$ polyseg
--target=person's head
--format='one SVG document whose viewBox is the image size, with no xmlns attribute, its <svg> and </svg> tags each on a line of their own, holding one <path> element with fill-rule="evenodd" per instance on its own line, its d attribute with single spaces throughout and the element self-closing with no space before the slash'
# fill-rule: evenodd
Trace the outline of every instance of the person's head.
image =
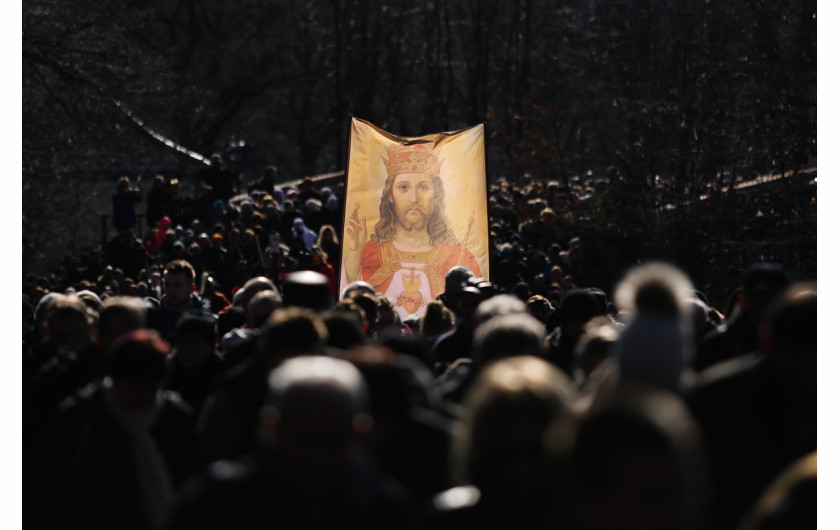
<svg viewBox="0 0 840 530">
<path fill-rule="evenodd" d="M 185 260 L 175 260 L 168 263 L 165 268 L 163 276 L 164 288 L 164 296 L 168 304 L 177 305 L 182 304 L 188 300 L 192 292 L 195 276 L 195 272 L 191 264 Z"/>
<path fill-rule="evenodd" d="M 364 344 L 368 338 L 364 332 L 363 327 L 364 323 L 362 315 L 362 310 L 349 299 L 339 301 L 335 308 L 324 313 L 322 317 L 328 332 L 327 346 L 341 350 L 346 350 Z"/>
<path fill-rule="evenodd" d="M 365 316 L 365 329 L 367 333 L 371 335 L 375 334 L 379 317 L 379 303 L 376 295 L 371 295 L 368 293 L 362 291 L 355 294 L 352 299 L 355 303 L 363 309 Z"/>
<path fill-rule="evenodd" d="M 628 311 L 632 315 L 642 313 L 657 314 L 674 318 L 686 318 L 692 313 L 687 301 L 694 298 L 694 288 L 684 272 L 670 264 L 658 262 L 651 262 L 632 268 L 621 280 L 615 290 L 615 302 L 620 310 Z"/>
<path fill-rule="evenodd" d="M 795 528 L 817 528 L 817 501 L 818 490 L 817 471 L 817 452 L 815 451 L 788 465 L 782 473 L 775 478 L 738 525 L 737 530 L 783 530 Z"/>
<path fill-rule="evenodd" d="M 359 371 L 349 361 L 323 356 L 303 356 L 287 360 L 271 372 L 268 381 L 268 392 L 265 404 L 260 413 L 260 441 L 272 456 L 278 459 L 286 474 L 283 480 L 288 480 L 306 497 L 335 495 L 346 474 L 353 450 L 373 426 L 368 413 L 368 394 L 365 382 Z"/>
<path fill-rule="evenodd" d="M 279 297 L 279 291 L 270 279 L 264 276 L 258 276 L 248 280 L 238 292 L 242 292 L 238 296 L 236 304 L 244 309 L 246 317 L 250 319 L 248 315 L 250 303 L 253 297 L 258 293 L 264 291 L 270 291 Z"/>
<path fill-rule="evenodd" d="M 263 199 L 261 205 L 261 211 L 267 218 L 276 216 L 278 212 L 277 210 L 278 206 L 272 196 L 266 195 Z"/>
<path fill-rule="evenodd" d="M 549 431 L 557 432 L 573 421 L 571 407 L 576 394 L 567 377 L 545 360 L 530 356 L 521 356 L 497 361 L 481 372 L 468 393 L 465 402 L 467 413 L 464 423 L 456 433 L 452 454 L 452 466 L 453 478 L 456 483 L 476 485 L 488 501 L 509 506 L 533 505 L 551 496 L 551 487 L 555 477 L 550 472 L 555 459 L 565 448 L 558 438 L 552 439 L 559 443 L 548 444 Z"/>
<path fill-rule="evenodd" d="M 817 291 L 815 283 L 794 283 L 780 294 L 768 307 L 758 330 L 758 343 L 760 351 L 784 373 L 786 380 L 803 390 L 816 389 L 817 363 Z"/>
<path fill-rule="evenodd" d="M 436 300 L 428 303 L 425 314 L 420 318 L 420 333 L 425 337 L 435 337 L 447 332 L 453 328 L 455 324 L 455 318 L 453 313 L 441 302 Z"/>
<path fill-rule="evenodd" d="M 339 199 L 333 195 L 326 199 L 325 209 L 330 212 L 338 211 L 339 205 Z"/>
<path fill-rule="evenodd" d="M 196 312 L 192 313 L 188 312 L 178 321 L 173 342 L 174 350 L 174 358 L 188 369 L 194 369 L 200 367 L 213 352 L 216 342 L 216 319 L 211 315 Z"/>
<path fill-rule="evenodd" d="M 170 345 L 153 330 L 142 329 L 123 334 L 113 343 L 107 352 L 106 373 L 112 385 L 114 396 L 125 411 L 144 409 L 154 404 L 168 369 L 167 357 L 170 351 Z"/>
<path fill-rule="evenodd" d="M 144 328 L 146 324 L 147 305 L 141 300 L 135 297 L 120 296 L 112 297 L 105 301 L 99 320 L 99 346 L 104 351 L 108 351 L 115 340 L 120 336 L 126 333 Z"/>
<path fill-rule="evenodd" d="M 317 245 L 323 249 L 324 243 L 336 243 L 336 238 L 335 229 L 330 225 L 323 225 L 319 231 L 319 235 L 317 241 Z"/>
<path fill-rule="evenodd" d="M 790 281 L 784 269 L 779 263 L 762 262 L 750 266 L 746 272 L 742 283 L 743 287 L 738 303 L 741 309 L 755 322 L 761 320 L 764 311 L 778 294 L 782 292 L 790 285 Z"/>
<path fill-rule="evenodd" d="M 546 322 L 549 316 L 554 310 L 554 309 L 550 301 L 545 297 L 541 295 L 533 295 L 526 301 L 527 310 L 529 314 L 538 320 L 544 323 Z"/>
<path fill-rule="evenodd" d="M 546 325 L 549 330 L 560 328 L 564 338 L 574 344 L 583 333 L 585 324 L 592 318 L 602 313 L 600 306 L 594 294 L 587 290 L 581 289 L 570 289 L 563 294 L 555 310 L 549 317 Z"/>
<path fill-rule="evenodd" d="M 551 284 L 558 284 L 562 285 L 565 274 L 561 266 L 559 265 L 553 265 L 549 272 L 549 277 L 548 279 Z M 559 248 L 559 244 L 558 246 L 555 248 Z"/>
<path fill-rule="evenodd" d="M 269 165 L 264 168 L 263 178 L 266 182 L 270 182 L 272 183 L 276 180 L 277 176 L 277 167 L 273 165 Z"/>
<path fill-rule="evenodd" d="M 103 308 L 103 303 L 101 299 L 97 294 L 92 291 L 88 289 L 84 289 L 76 293 L 76 294 L 85 304 L 88 308 L 88 309 L 94 311 L 96 315 L 100 314 Z"/>
<path fill-rule="evenodd" d="M 271 313 L 263 324 L 257 346 L 264 359 L 269 366 L 275 366 L 286 359 L 301 355 L 312 355 L 322 353 L 328 337 L 328 332 L 322 318 L 311 310 L 299 307 L 289 307 L 275 310 Z"/>
<path fill-rule="evenodd" d="M 491 318 L 478 325 L 474 333 L 474 356 L 477 368 L 481 368 L 488 363 L 507 357 L 526 355 L 538 357 L 544 357 L 546 348 L 545 340 L 546 332 L 544 325 L 533 317 L 523 311 L 498 315 Z"/>
<path fill-rule="evenodd" d="M 654 314 L 679 319 L 688 319 L 692 313 L 690 301 L 695 298 L 694 288 L 690 280 L 683 271 L 672 265 L 661 262 L 651 262 L 640 265 L 629 270 L 616 287 L 614 299 L 619 310 L 627 311 L 630 315 L 647 314 Z"/>
<path fill-rule="evenodd" d="M 527 306 L 523 301 L 515 296 L 508 294 L 499 294 L 482 301 L 477 307 L 473 319 L 476 326 L 480 325 L 495 317 L 499 316 L 512 314 L 527 313 Z"/>
<path fill-rule="evenodd" d="M 593 372 L 609 355 L 618 342 L 620 336 L 618 326 L 607 316 L 597 316 L 586 323 L 583 334 L 576 345 L 573 354 L 573 372 L 575 381 L 580 388 Z"/>
<path fill-rule="evenodd" d="M 375 226 L 374 231 L 379 241 L 384 242 L 391 240 L 397 229 L 397 225 L 408 231 L 427 231 L 433 246 L 455 242 L 455 238 L 445 214 L 445 193 L 443 183 L 440 177 L 440 160 L 437 152 L 423 145 L 404 146 L 399 144 L 392 144 L 386 150 L 387 158 L 383 158 L 387 174 L 380 203 L 380 219 Z"/>
<path fill-rule="evenodd" d="M 314 311 L 322 311 L 328 308 L 330 303 L 328 278 L 323 274 L 309 270 L 299 270 L 284 277 L 282 283 L 282 293 L 285 306 L 308 308 Z"/>
<path fill-rule="evenodd" d="M 594 191 L 599 194 L 604 193 L 608 190 L 607 182 L 603 180 L 598 180 L 597 182 L 596 180 L 594 187 Z"/>
<path fill-rule="evenodd" d="M 348 299 L 354 297 L 357 291 L 362 291 L 367 292 L 375 296 L 376 292 L 372 285 L 362 280 L 358 280 L 350 283 L 345 289 L 342 294 L 341 299 Z"/>
<path fill-rule="evenodd" d="M 74 351 L 83 351 L 90 345 L 92 325 L 87 306 L 77 295 L 57 295 L 50 298 L 45 308 L 44 319 L 44 333 L 51 344 L 57 348 L 64 348 Z"/>
<path fill-rule="evenodd" d="M 459 265 L 451 268 L 446 274 L 444 280 L 444 292 L 441 296 L 441 300 L 450 310 L 454 310 L 456 299 L 463 287 L 470 279 L 474 277 L 474 273 L 467 266 Z"/>
<path fill-rule="evenodd" d="M 241 230 L 237 227 L 233 227 L 228 233 L 228 241 L 231 246 L 238 242 L 241 238 Z"/>
<path fill-rule="evenodd" d="M 691 363 L 694 351 L 691 330 L 692 300 L 695 296 L 692 283 L 682 271 L 669 264 L 653 262 L 641 265 L 629 271 L 616 288 L 616 304 L 620 310 L 628 311 L 627 327 L 623 330 L 616 353 L 621 378 L 641 383 L 677 390 L 684 372 Z"/>
<path fill-rule="evenodd" d="M 271 313 L 282 305 L 282 299 L 276 291 L 271 289 L 261 290 L 253 295 L 250 300 L 246 313 L 248 321 L 248 326 L 255 329 L 260 327 Z"/>
<path fill-rule="evenodd" d="M 303 206 L 304 213 L 308 215 L 314 215 L 320 213 L 322 209 L 323 205 L 321 201 L 315 198 L 311 198 L 306 200 Z"/>
<path fill-rule="evenodd" d="M 396 333 L 399 329 L 400 319 L 392 301 L 385 296 L 379 293 L 376 295 L 377 305 L 377 318 L 374 327 L 374 331 L 379 335 L 391 332 Z"/>
<path fill-rule="evenodd" d="M 543 225 L 549 226 L 553 226 L 556 222 L 556 215 L 553 209 L 549 207 L 545 207 L 540 213 L 540 219 Z"/>
<path fill-rule="evenodd" d="M 179 259 L 184 259 L 186 256 L 186 251 L 184 243 L 180 241 L 175 241 L 172 246 L 172 254 L 174 258 Z"/>
<path fill-rule="evenodd" d="M 708 476 L 698 428 L 681 399 L 671 393 L 639 388 L 618 387 L 589 409 L 581 422 L 574 445 L 569 508 L 568 515 L 583 528 L 615 529 L 634 528 L 657 529 L 688 529 L 704 528 L 703 519 L 708 510 L 704 503 L 708 490 Z"/>
</svg>

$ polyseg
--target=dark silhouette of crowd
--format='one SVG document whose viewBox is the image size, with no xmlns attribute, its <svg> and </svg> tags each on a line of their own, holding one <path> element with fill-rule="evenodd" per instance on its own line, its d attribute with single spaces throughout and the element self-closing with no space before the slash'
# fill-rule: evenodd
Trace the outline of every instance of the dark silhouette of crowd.
<svg viewBox="0 0 840 530">
<path fill-rule="evenodd" d="M 27 528 L 212 529 L 216 528 L 617 529 L 763 529 L 816 527 L 816 283 L 796 281 L 777 263 L 759 262 L 739 271 L 741 282 L 725 307 L 716 307 L 681 268 L 657 260 L 626 268 L 615 288 L 604 283 L 602 256 L 586 254 L 578 234 L 580 222 L 615 216 L 622 190 L 603 180 L 567 185 L 524 178 L 495 181 L 489 188 L 491 278 L 479 278 L 462 266 L 448 271 L 443 292 L 422 317 L 401 321 L 391 302 L 363 281 L 338 291 L 343 186 L 325 187 L 308 178 L 294 186 L 280 184 L 276 167 L 269 167 L 237 197 L 237 180 L 218 157 L 198 176 L 204 184 L 196 198 L 181 193 L 178 179 L 156 178 L 145 196 L 148 231 L 140 237 L 135 207 L 142 194 L 123 178 L 113 199 L 116 236 L 103 248 L 68 257 L 48 276 L 26 275 L 23 287 L 23 513 Z"/>
</svg>

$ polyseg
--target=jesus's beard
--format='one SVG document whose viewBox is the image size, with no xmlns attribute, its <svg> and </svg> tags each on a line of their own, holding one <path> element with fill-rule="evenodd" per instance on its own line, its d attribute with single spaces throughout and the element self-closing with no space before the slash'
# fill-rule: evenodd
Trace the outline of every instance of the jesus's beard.
<svg viewBox="0 0 840 530">
<path fill-rule="evenodd" d="M 397 222 L 405 231 L 418 231 L 425 230 L 427 226 L 429 218 L 419 207 L 411 207 L 405 210 L 407 211 L 401 216 L 397 214 Z M 413 212 L 409 213 L 409 210 L 414 210 Z"/>
</svg>

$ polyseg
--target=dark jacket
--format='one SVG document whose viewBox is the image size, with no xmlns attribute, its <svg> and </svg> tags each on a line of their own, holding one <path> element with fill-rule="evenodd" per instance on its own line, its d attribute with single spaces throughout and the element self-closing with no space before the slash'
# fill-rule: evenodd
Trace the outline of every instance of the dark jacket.
<svg viewBox="0 0 840 530">
<path fill-rule="evenodd" d="M 76 396 L 62 403 L 57 414 L 46 424 L 38 440 L 32 468 L 27 470 L 24 497 L 24 519 L 30 528 L 147 529 L 149 525 L 143 506 L 131 438 L 106 405 L 103 385 L 97 384 L 86 388 Z M 203 462 L 197 438 L 193 431 L 192 411 L 174 393 L 164 393 L 158 414 L 149 432 L 164 462 L 174 488 L 199 469 Z"/>
</svg>

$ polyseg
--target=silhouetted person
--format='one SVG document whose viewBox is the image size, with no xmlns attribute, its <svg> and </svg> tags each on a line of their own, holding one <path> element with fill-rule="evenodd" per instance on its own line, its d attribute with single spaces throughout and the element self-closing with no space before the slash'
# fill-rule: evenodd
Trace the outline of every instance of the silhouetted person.
<svg viewBox="0 0 840 530">
<path fill-rule="evenodd" d="M 527 313 L 524 303 L 511 295 L 498 295 L 483 302 L 478 306 L 474 319 L 477 326 L 474 331 L 472 353 L 470 357 L 457 360 L 450 368 L 435 380 L 435 385 L 449 404 L 456 405 L 461 403 L 478 375 L 487 366 L 495 361 L 509 357 L 528 355 L 538 357 L 545 357 L 545 330 L 543 325 Z"/>
<path fill-rule="evenodd" d="M 616 304 L 624 312 L 623 321 L 627 326 L 621 330 L 621 336 L 615 350 L 620 379 L 678 392 L 682 390 L 682 380 L 690 370 L 694 352 L 691 322 L 691 300 L 694 296 L 694 288 L 687 276 L 679 269 L 666 263 L 652 262 L 635 267 L 628 272 L 616 288 Z"/>
<path fill-rule="evenodd" d="M 380 529 L 405 528 L 408 520 L 396 486 L 389 486 L 375 470 L 360 443 L 371 429 L 366 385 L 359 371 L 346 361 L 322 356 L 304 356 L 287 360 L 272 371 L 268 380 L 266 397 L 259 416 L 259 446 L 246 458 L 214 465 L 206 476 L 198 479 L 186 490 L 172 528 L 205 530 L 239 528 L 333 529 L 338 528 Z"/>
<path fill-rule="evenodd" d="M 731 528 L 784 468 L 796 459 L 816 450 L 817 418 L 817 298 L 815 284 L 794 284 L 782 293 L 767 309 L 763 321 L 758 327 L 758 353 L 740 356 L 710 368 L 700 374 L 696 385 L 689 395 L 689 403 L 703 430 L 711 462 L 715 488 L 717 528 Z"/>
<path fill-rule="evenodd" d="M 548 338 L 549 344 L 549 360 L 565 372 L 568 376 L 572 377 L 573 352 L 578 341 L 584 331 L 585 324 L 594 317 L 602 314 L 596 298 L 591 292 L 581 289 L 574 289 L 566 292 L 557 309 L 548 318 L 547 327 L 552 330 Z"/>
<path fill-rule="evenodd" d="M 200 296 L 194 290 L 195 272 L 191 265 L 185 260 L 176 260 L 167 264 L 163 274 L 163 295 L 160 300 L 159 317 L 159 329 L 164 338 L 173 341 L 177 324 L 182 315 L 187 311 L 204 311 L 204 304 Z"/>
<path fill-rule="evenodd" d="M 136 228 L 137 220 L 135 209 L 135 204 L 142 200 L 142 194 L 138 188 L 132 188 L 128 177 L 121 177 L 118 182 L 117 190 L 112 196 L 113 216 L 114 226 L 118 232 Z"/>
<path fill-rule="evenodd" d="M 708 481 L 705 472 L 707 464 L 701 446 L 699 430 L 681 400 L 671 393 L 621 382 L 619 387 L 607 389 L 583 415 L 574 443 L 568 498 L 559 500 L 557 516 L 560 525 L 582 530 L 621 530 L 625 529 L 666 530 L 686 530 L 707 528 Z"/>
<path fill-rule="evenodd" d="M 470 357 L 472 349 L 472 337 L 475 326 L 473 319 L 476 308 L 486 297 L 478 285 L 478 279 L 471 277 L 461 280 L 465 274 L 459 268 L 455 267 L 448 272 L 446 276 L 455 275 L 456 281 L 452 281 L 451 289 L 445 288 L 444 304 L 455 314 L 456 321 L 455 328 L 451 331 L 444 333 L 434 344 L 430 353 L 430 362 L 436 373 L 441 372 L 457 359 Z"/>
<path fill-rule="evenodd" d="M 349 350 L 343 357 L 352 362 L 360 371 L 364 377 L 370 393 L 370 412 L 374 420 L 372 434 L 367 444 L 372 455 L 382 467 L 383 472 L 405 486 L 416 501 L 422 502 L 448 486 L 447 455 L 451 443 L 453 428 L 452 420 L 437 410 L 439 405 L 430 394 L 428 387 L 432 377 L 431 373 L 419 359 L 395 352 L 387 346 L 367 345 Z"/>
<path fill-rule="evenodd" d="M 214 348 L 217 341 L 215 317 L 208 314 L 187 312 L 183 315 L 176 328 L 173 344 L 173 351 L 170 357 L 172 368 L 167 384 L 168 389 L 178 393 L 196 412 L 201 410 L 216 378 L 222 371 L 222 357 Z"/>
<path fill-rule="evenodd" d="M 744 290 L 738 295 L 736 308 L 733 314 L 728 316 L 726 323 L 715 330 L 708 333 L 702 340 L 694 364 L 696 370 L 701 371 L 716 363 L 755 351 L 757 347 L 756 337 L 758 325 L 763 316 L 763 312 L 773 299 L 791 283 L 781 265 L 770 263 L 760 263 L 750 267 L 746 272 L 742 285 Z"/>
<path fill-rule="evenodd" d="M 260 408 L 266 397 L 266 379 L 269 372 L 285 359 L 300 355 L 320 354 L 324 352 L 327 335 L 327 330 L 321 318 L 310 310 L 299 308 L 280 308 L 271 313 L 261 328 L 253 354 L 238 363 L 220 377 L 216 388 L 207 399 L 198 429 L 210 457 L 214 459 L 238 457 L 253 449 L 256 442 L 255 437 Z"/>
<path fill-rule="evenodd" d="M 233 196 L 234 192 L 235 176 L 226 166 L 219 155 L 212 155 L 210 166 L 199 173 L 199 176 L 204 183 L 211 187 L 210 197 L 213 201 L 218 200 L 226 202 Z"/>
<path fill-rule="evenodd" d="M 569 379 L 545 360 L 530 355 L 503 359 L 489 365 L 479 376 L 465 401 L 467 412 L 463 428 L 458 430 L 452 452 L 451 471 L 455 488 L 441 493 L 434 498 L 432 512 L 424 527 L 432 529 L 502 528 L 540 528 L 550 520 L 551 510 L 563 499 L 562 466 L 568 443 L 548 443 L 550 432 L 571 430 L 573 423 L 572 404 L 576 395 Z"/>
<path fill-rule="evenodd" d="M 104 358 L 94 344 L 92 317 L 87 307 L 77 295 L 54 295 L 47 301 L 44 311 L 44 339 L 36 346 L 34 357 L 38 364 L 30 372 L 24 374 L 23 387 L 24 437 L 28 441 L 30 435 L 36 434 L 43 422 L 54 410 L 59 403 L 79 389 L 101 377 L 104 370 Z"/>
<path fill-rule="evenodd" d="M 247 281 L 241 290 L 237 292 L 238 298 L 234 306 L 228 309 L 226 313 L 241 307 L 245 320 L 243 324 L 222 335 L 220 343 L 223 350 L 225 369 L 229 369 L 253 354 L 259 329 L 270 313 L 280 305 L 281 299 L 278 289 L 267 277 L 257 276 Z M 259 304 L 252 307 L 252 301 L 255 297 L 264 292 L 270 293 Z"/>
<path fill-rule="evenodd" d="M 739 524 L 736 530 L 783 530 L 795 528 L 817 528 L 817 455 L 816 451 L 793 463 L 778 476 L 762 495 L 745 518 Z"/>
<path fill-rule="evenodd" d="M 277 178 L 277 167 L 270 165 L 265 167 L 263 174 L 260 180 L 255 183 L 254 185 L 250 186 L 248 191 L 258 190 L 263 191 L 269 195 L 273 195 Z"/>
<path fill-rule="evenodd" d="M 144 529 L 163 528 L 175 492 L 181 482 L 197 470 L 202 460 L 196 437 L 192 430 L 193 419 L 189 408 L 174 395 L 162 391 L 162 384 L 166 373 L 168 346 L 155 332 L 140 330 L 125 335 L 116 341 L 108 354 L 107 377 L 64 404 L 46 426 L 40 437 L 32 490 L 27 497 L 30 510 L 27 519 L 35 528 Z"/>
<path fill-rule="evenodd" d="M 156 175 L 152 182 L 152 186 L 147 195 L 146 209 L 147 217 L 147 228 L 157 227 L 158 221 L 166 215 L 166 193 L 167 183 L 162 175 Z"/>
</svg>

